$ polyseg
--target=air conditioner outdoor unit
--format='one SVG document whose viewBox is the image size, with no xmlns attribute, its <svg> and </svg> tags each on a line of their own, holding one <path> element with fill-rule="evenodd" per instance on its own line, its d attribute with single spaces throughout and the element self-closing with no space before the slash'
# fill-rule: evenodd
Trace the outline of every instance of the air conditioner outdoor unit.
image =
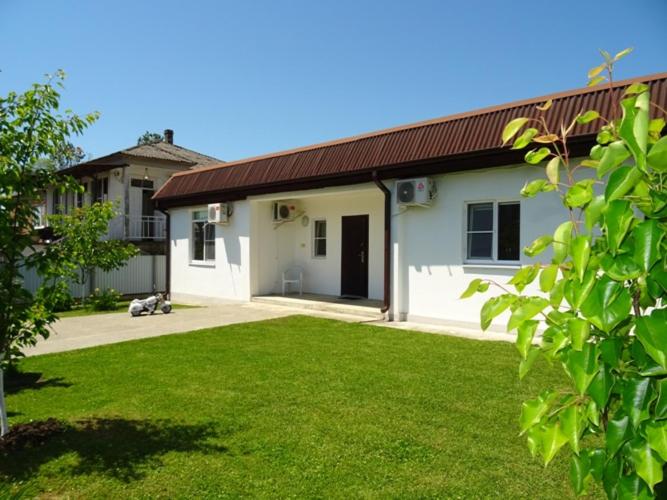
<svg viewBox="0 0 667 500">
<path fill-rule="evenodd" d="M 301 212 L 299 204 L 293 200 L 287 200 L 285 201 L 279 201 L 273 203 L 272 212 L 273 222 L 282 222 L 294 220 Z"/>
<path fill-rule="evenodd" d="M 414 178 L 416 179 L 401 180 L 397 182 L 397 204 L 400 206 L 420 206 L 425 207 L 430 205 L 437 195 L 437 186 L 434 180 L 430 178 Z"/>
<path fill-rule="evenodd" d="M 208 204 L 208 222 L 218 224 L 226 224 L 229 222 L 230 210 L 230 206 L 226 203 L 217 203 L 213 204 Z"/>
</svg>

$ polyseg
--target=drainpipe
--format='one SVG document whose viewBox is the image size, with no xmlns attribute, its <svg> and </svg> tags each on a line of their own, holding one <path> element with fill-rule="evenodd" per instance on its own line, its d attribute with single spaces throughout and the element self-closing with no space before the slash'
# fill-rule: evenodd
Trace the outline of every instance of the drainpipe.
<svg viewBox="0 0 667 500">
<path fill-rule="evenodd" d="M 165 294 L 166 298 L 170 299 L 170 267 L 171 256 L 170 219 L 170 215 L 168 210 L 163 209 L 162 211 L 166 214 L 166 218 L 165 223 L 166 223 L 165 246 L 165 289 L 166 287 Z"/>
<path fill-rule="evenodd" d="M 383 274 L 384 284 L 382 313 L 386 313 L 390 307 L 390 277 L 391 255 L 390 251 L 391 245 L 391 192 L 381 181 L 378 176 L 377 171 L 373 171 L 372 177 L 375 184 L 384 193 L 384 265 Z"/>
</svg>

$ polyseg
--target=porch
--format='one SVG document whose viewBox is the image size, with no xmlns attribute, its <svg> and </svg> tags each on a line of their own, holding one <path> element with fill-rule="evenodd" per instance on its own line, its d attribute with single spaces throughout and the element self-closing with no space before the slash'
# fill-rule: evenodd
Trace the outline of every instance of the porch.
<svg viewBox="0 0 667 500">
<path fill-rule="evenodd" d="M 251 296 L 278 300 L 283 288 L 283 273 L 300 274 L 304 297 L 298 298 L 292 295 L 288 299 L 306 301 L 299 306 L 314 307 L 313 303 L 324 303 L 328 305 L 372 305 L 380 308 L 379 301 L 383 298 L 384 232 L 384 194 L 374 185 L 365 184 L 352 187 L 323 189 L 258 197 L 251 200 L 251 234 L 250 238 L 251 282 Z M 358 299 L 347 302 L 340 296 Z M 288 291 L 296 291 L 300 288 L 293 285 Z M 282 207 L 284 214 L 278 213 Z"/>
<path fill-rule="evenodd" d="M 120 215 L 110 222 L 109 229 L 109 237 L 112 239 L 118 239 L 135 241 L 146 240 L 154 240 L 163 241 L 166 236 L 166 215 L 136 215 L 124 216 Z"/>
</svg>

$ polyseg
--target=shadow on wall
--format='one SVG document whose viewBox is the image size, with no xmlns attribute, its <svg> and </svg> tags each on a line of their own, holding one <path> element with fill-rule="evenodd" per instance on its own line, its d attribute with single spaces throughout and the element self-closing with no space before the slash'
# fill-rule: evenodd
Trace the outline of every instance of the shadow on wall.
<svg viewBox="0 0 667 500">
<path fill-rule="evenodd" d="M 37 473 L 41 466 L 64 455 L 74 453 L 76 458 L 63 473 L 74 475 L 100 474 L 123 482 L 135 481 L 145 476 L 146 472 L 162 465 L 161 456 L 169 452 L 180 452 L 209 454 L 229 452 L 227 447 L 211 442 L 220 436 L 213 423 L 193 425 L 175 424 L 166 420 L 131 420 L 119 418 L 92 418 L 65 425 L 63 431 L 52 436 L 42 444 L 11 452 L 9 456 L 0 456 L 0 480 L 22 481 Z"/>
</svg>

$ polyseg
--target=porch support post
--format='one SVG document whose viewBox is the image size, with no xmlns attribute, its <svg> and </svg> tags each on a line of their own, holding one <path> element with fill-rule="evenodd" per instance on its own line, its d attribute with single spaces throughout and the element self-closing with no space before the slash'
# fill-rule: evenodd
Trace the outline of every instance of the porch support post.
<svg viewBox="0 0 667 500">
<path fill-rule="evenodd" d="M 381 309 L 381 313 L 386 313 L 390 307 L 390 296 L 391 298 L 390 281 L 391 253 L 391 192 L 382 182 L 379 178 L 377 171 L 373 171 L 372 177 L 375 184 L 384 193 L 384 245 L 383 280 L 383 305 Z"/>
<path fill-rule="evenodd" d="M 168 210 L 164 209 L 162 211 L 166 214 L 166 218 L 165 251 L 165 294 L 166 298 L 170 299 L 170 276 L 171 244 L 170 233 L 171 235 L 170 224 L 170 214 Z"/>
</svg>

